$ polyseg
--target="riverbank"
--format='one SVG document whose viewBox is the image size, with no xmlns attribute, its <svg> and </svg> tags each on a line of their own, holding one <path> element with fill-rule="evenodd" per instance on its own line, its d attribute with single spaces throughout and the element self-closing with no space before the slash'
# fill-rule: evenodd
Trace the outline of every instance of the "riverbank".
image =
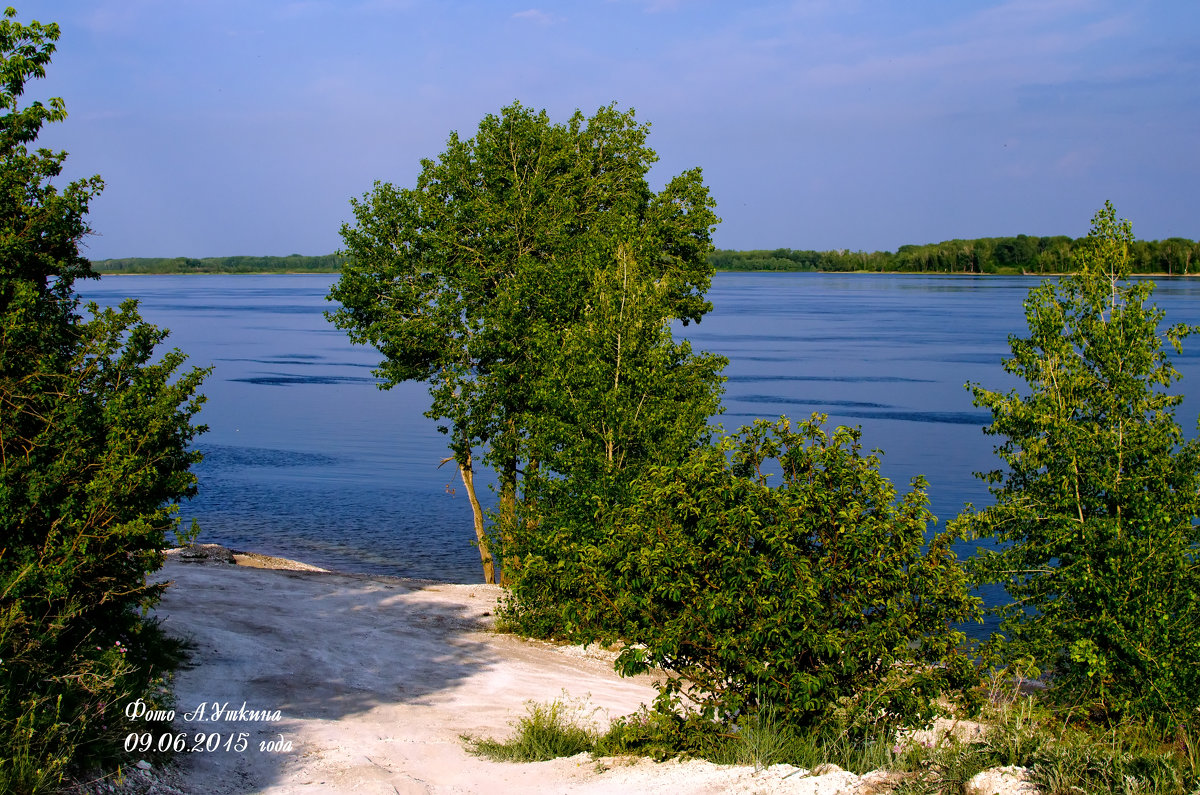
<svg viewBox="0 0 1200 795">
<path fill-rule="evenodd" d="M 841 771 L 815 778 L 787 765 L 761 770 L 696 762 L 656 764 L 647 760 L 596 760 L 583 756 L 531 764 L 497 763 L 467 754 L 461 735 L 506 737 L 529 701 L 545 702 L 562 697 L 586 702 L 594 720 L 603 723 L 651 702 L 655 694 L 650 678 L 620 679 L 606 653 L 525 640 L 492 632 L 499 588 L 333 573 L 278 559 L 214 551 L 198 557 L 172 553 L 160 576 L 172 582 L 156 612 L 167 630 L 195 644 L 190 667 L 177 673 L 174 723 L 147 721 L 147 732 L 185 734 L 188 746 L 206 749 L 179 755 L 174 770 L 132 773 L 130 783 L 158 776 L 154 785 L 158 793 L 267 793 L 271 795 L 316 792 L 390 793 L 667 792 L 705 793 L 758 791 L 807 793 L 867 791 L 883 774 L 862 778 Z"/>
</svg>

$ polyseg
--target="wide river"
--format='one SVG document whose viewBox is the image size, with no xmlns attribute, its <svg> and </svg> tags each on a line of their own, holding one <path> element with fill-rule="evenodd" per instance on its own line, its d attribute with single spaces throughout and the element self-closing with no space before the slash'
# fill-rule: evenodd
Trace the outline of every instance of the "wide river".
<svg viewBox="0 0 1200 795">
<path fill-rule="evenodd" d="M 430 403 L 424 385 L 411 383 L 381 392 L 370 372 L 379 360 L 376 350 L 354 345 L 324 318 L 332 275 L 202 276 L 115 276 L 76 285 L 86 298 L 111 305 L 126 297 L 138 298 L 145 319 L 172 330 L 168 343 L 188 353 L 192 364 L 215 368 L 202 389 L 209 399 L 200 417 L 210 428 L 200 439 L 199 495 L 180 511 L 186 522 L 198 517 L 204 541 L 289 557 L 340 570 L 472 582 L 481 578 L 469 507 L 452 464 L 439 468 L 446 442 L 423 413 Z M 715 308 L 700 324 L 681 329 L 697 347 L 729 357 L 722 422 L 728 430 L 755 419 L 827 413 L 832 424 L 861 425 L 864 447 L 883 450 L 882 471 L 902 489 L 919 473 L 928 479 L 932 511 L 945 523 L 967 503 L 988 504 L 987 488 L 972 473 L 997 467 L 993 439 L 981 433 L 990 416 L 973 405 L 966 381 L 1004 390 L 1018 386 L 1001 368 L 1009 334 L 1025 333 L 1022 302 L 1037 279 L 1018 277 L 721 273 L 708 294 Z M 1200 281 L 1159 279 L 1154 301 L 1167 312 L 1167 322 L 1200 324 Z M 1176 416 L 1191 436 L 1200 408 L 1200 337 L 1173 360 L 1185 378 L 1174 390 L 1191 394 Z"/>
</svg>

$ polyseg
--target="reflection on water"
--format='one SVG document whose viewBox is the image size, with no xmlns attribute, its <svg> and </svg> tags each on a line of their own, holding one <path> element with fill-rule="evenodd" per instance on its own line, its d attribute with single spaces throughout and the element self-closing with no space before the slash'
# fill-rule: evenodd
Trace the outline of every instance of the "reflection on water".
<svg viewBox="0 0 1200 795">
<path fill-rule="evenodd" d="M 444 438 L 423 414 L 430 402 L 423 384 L 408 383 L 383 392 L 366 372 L 379 362 L 374 349 L 357 347 L 323 319 L 333 275 L 279 276 L 117 276 L 79 285 L 85 297 L 111 306 L 127 296 L 139 298 L 144 317 L 173 331 L 167 343 L 183 349 L 195 365 L 216 367 L 203 389 L 209 400 L 200 416 L 211 428 L 198 444 L 208 457 L 198 468 L 201 495 L 181 509 L 185 519 L 199 518 L 205 539 L 347 570 L 469 582 L 481 579 L 469 508 L 453 467 L 438 467 L 447 454 Z M 1003 277 L 783 274 L 717 274 L 709 296 L 716 309 L 700 324 L 677 329 L 699 348 L 729 357 L 722 422 L 730 429 L 756 417 L 826 413 L 830 424 L 862 425 L 864 449 L 881 448 L 883 473 L 903 488 L 917 473 L 928 478 L 932 510 L 944 523 L 968 502 L 987 504 L 987 489 L 971 473 L 996 468 L 992 439 L 980 432 L 989 415 L 973 406 L 966 381 L 1003 391 L 1020 386 L 1000 369 L 1009 334 L 1024 334 L 1023 299 L 1037 278 Z M 1200 323 L 1200 283 L 1163 278 L 1154 297 L 1170 322 Z M 1184 376 L 1179 392 L 1200 383 L 1199 348 L 1194 344 L 1174 361 Z M 1176 414 L 1187 432 L 1193 432 L 1200 405 L 1200 388 L 1194 388 Z"/>
</svg>

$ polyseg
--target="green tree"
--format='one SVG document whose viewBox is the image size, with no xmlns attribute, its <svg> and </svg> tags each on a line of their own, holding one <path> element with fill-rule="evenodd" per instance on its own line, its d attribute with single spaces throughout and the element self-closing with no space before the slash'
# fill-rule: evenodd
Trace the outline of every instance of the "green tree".
<svg viewBox="0 0 1200 795">
<path fill-rule="evenodd" d="M 593 505 L 596 534 L 566 572 L 540 571 L 548 586 L 572 589 L 551 599 L 572 607 L 563 613 L 559 631 L 577 640 L 622 643 L 617 669 L 628 675 L 659 668 L 664 674 L 660 697 L 671 713 L 680 694 L 699 707 L 701 717 L 725 722 L 767 706 L 792 726 L 813 726 L 849 716 L 852 728 L 865 729 L 884 715 L 914 720 L 929 715 L 934 700 L 946 690 L 972 682 L 973 663 L 958 651 L 964 637 L 952 625 L 974 616 L 978 601 L 969 595 L 965 572 L 949 548 L 954 537 L 941 533 L 924 549 L 929 514 L 921 478 L 899 501 L 894 486 L 878 472 L 878 457 L 861 453 L 858 430 L 840 427 L 827 436 L 821 415 L 793 426 L 789 421 L 760 422 L 714 444 L 697 447 L 683 462 L 647 468 L 631 486 L 628 499 Z"/>
<path fill-rule="evenodd" d="M 580 303 L 581 310 L 572 324 L 559 326 L 549 324 L 528 330 L 528 344 L 548 375 L 536 400 L 537 410 L 526 419 L 529 458 L 537 462 L 542 484 L 570 479 L 597 483 L 652 463 L 672 462 L 684 456 L 696 443 L 709 417 L 720 412 L 720 373 L 727 361 L 724 357 L 694 353 L 688 341 L 675 341 L 669 323 L 674 316 L 665 284 L 649 271 L 658 267 L 652 251 L 634 252 L 621 243 L 612 261 L 598 261 Z"/>
<path fill-rule="evenodd" d="M 1196 564 L 1200 444 L 1185 440 L 1173 413 L 1181 398 L 1165 391 L 1179 376 L 1165 351 L 1195 329 L 1179 325 L 1160 330 L 1165 314 L 1148 303 L 1154 284 L 1144 280 L 1127 280 L 1127 252 L 1133 240 L 1130 222 L 1117 219 L 1110 203 L 1095 215 L 1090 236 L 1075 253 L 1075 274 L 1033 289 L 1025 303 L 1029 337 L 1010 339 L 1012 354 L 1003 367 L 1027 385 L 1027 392 L 994 392 L 969 383 L 977 404 L 991 409 L 993 421 L 986 431 L 1003 439 L 996 451 L 1005 467 L 985 475 L 996 504 L 960 518 L 976 535 L 998 543 L 974 561 L 981 581 L 1004 583 L 1015 602 L 1000 611 L 1004 619 L 994 645 L 1006 662 L 1029 660 L 1049 673 L 1050 692 L 1063 704 L 1084 707 L 1099 716 L 1191 714 L 1200 703 L 1200 584 Z"/>
<path fill-rule="evenodd" d="M 103 760 L 120 751 L 124 698 L 159 699 L 156 680 L 169 662 L 170 646 L 144 616 L 164 587 L 147 583 L 147 575 L 162 566 L 166 533 L 177 525 L 172 504 L 194 492 L 195 480 L 188 468 L 199 458 L 188 446 L 198 428 L 190 423 L 199 406 L 200 371 L 179 372 L 184 357 L 177 351 L 154 355 L 166 333 L 141 322 L 132 301 L 115 310 L 89 309 L 90 318 L 80 317 L 73 282 L 93 275 L 77 246 L 87 232 L 87 202 L 102 188 L 98 177 L 55 188 L 66 153 L 31 148 L 43 123 L 64 119 L 63 101 L 19 105 L 26 82 L 44 75 L 60 31 L 56 25 L 20 24 L 9 8 L 0 23 L 0 250 L 0 745 L 9 752 L 0 757 L 0 791 L 28 791 L 53 784 L 70 763 Z"/>
<path fill-rule="evenodd" d="M 566 124 L 552 124 L 546 115 L 515 104 L 483 119 L 474 137 L 464 140 L 453 133 L 438 160 L 424 160 L 415 188 L 401 189 L 381 182 L 353 206 L 356 224 L 342 227 L 347 262 L 329 296 L 341 305 L 328 316 L 356 342 L 374 345 L 384 357 L 376 372 L 385 388 L 406 380 L 428 381 L 433 404 L 427 415 L 441 422 L 470 500 L 485 579 L 494 581 L 495 568 L 473 479 L 477 461 L 494 467 L 499 485 L 501 526 L 512 529 L 523 477 L 541 466 L 530 450 L 532 419 L 545 412 L 563 355 L 538 341 L 560 337 L 586 316 L 596 280 L 613 271 L 619 256 L 637 262 L 637 276 L 657 285 L 658 324 L 668 319 L 698 320 L 710 307 L 703 297 L 713 273 L 706 259 L 716 218 L 698 169 L 682 173 L 655 194 L 645 178 L 657 155 L 645 144 L 648 128 L 635 122 L 633 113 L 605 106 L 589 119 L 577 111 Z"/>
<path fill-rule="evenodd" d="M 529 459 L 538 465 L 527 469 L 521 519 L 507 531 L 504 549 L 509 568 L 507 618 L 522 632 L 539 637 L 558 633 L 592 597 L 576 574 L 606 532 L 596 521 L 596 510 L 608 510 L 630 498 L 630 485 L 650 467 L 678 463 L 707 438 L 707 419 L 720 411 L 722 357 L 693 352 L 688 342 L 673 339 L 664 284 L 645 275 L 651 254 L 639 257 L 621 245 L 612 263 L 597 263 L 581 317 L 570 326 L 530 330 L 530 345 L 553 378 L 548 378 L 538 394 L 537 408 L 527 420 Z"/>
</svg>

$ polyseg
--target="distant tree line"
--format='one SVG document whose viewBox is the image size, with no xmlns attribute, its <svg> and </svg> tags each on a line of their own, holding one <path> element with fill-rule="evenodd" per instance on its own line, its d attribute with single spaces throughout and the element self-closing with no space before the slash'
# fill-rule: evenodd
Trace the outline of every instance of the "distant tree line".
<svg viewBox="0 0 1200 795">
<path fill-rule="evenodd" d="M 903 245 L 895 252 L 880 251 L 874 252 L 841 250 L 823 251 L 782 249 L 750 251 L 717 250 L 708 256 L 717 271 L 813 271 L 836 272 L 864 271 L 887 272 L 1005 274 L 1029 273 L 1037 275 L 1070 272 L 1075 255 L 1086 243 L 1086 238 L 1073 239 L 1066 236 L 1041 237 L 1019 236 L 946 241 L 924 245 Z M 1200 270 L 1200 242 L 1173 237 L 1160 241 L 1134 241 L 1128 249 L 1130 273 L 1189 275 Z"/>
<path fill-rule="evenodd" d="M 822 251 L 785 249 L 744 251 L 718 250 L 708 254 L 709 264 L 717 271 L 811 271 L 834 272 L 872 271 L 879 272 L 1011 274 L 1027 273 L 1041 275 L 1069 272 L 1075 255 L 1087 238 L 1019 236 L 945 241 L 933 244 L 901 246 L 896 252 L 881 251 L 873 252 L 841 250 Z M 309 256 L 295 254 L 288 256 L 242 256 L 199 258 L 130 258 L 93 261 L 94 271 L 101 273 L 179 274 L 194 273 L 339 273 L 346 257 L 336 254 Z M 1200 271 L 1200 242 L 1174 237 L 1159 241 L 1133 241 L 1129 253 L 1130 273 L 1142 274 L 1191 275 Z"/>
<path fill-rule="evenodd" d="M 240 256 L 197 258 L 176 257 L 172 258 L 125 258 L 94 261 L 91 266 L 97 273 L 154 274 L 265 273 L 339 273 L 344 258 L 335 254 L 312 256 L 293 254 L 289 256 Z"/>
</svg>

